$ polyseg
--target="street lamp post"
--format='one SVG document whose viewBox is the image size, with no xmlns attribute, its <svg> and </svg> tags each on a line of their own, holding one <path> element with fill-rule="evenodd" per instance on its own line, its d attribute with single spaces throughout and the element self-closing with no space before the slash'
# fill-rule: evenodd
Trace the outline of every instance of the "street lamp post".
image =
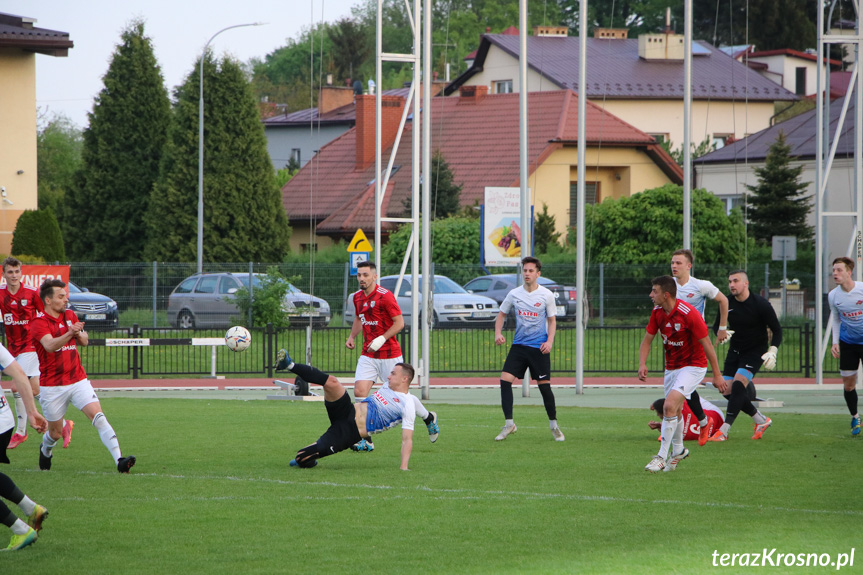
<svg viewBox="0 0 863 575">
<path fill-rule="evenodd" d="M 198 216 L 197 221 L 198 225 L 197 234 L 197 273 L 202 274 L 203 254 L 203 227 L 204 213 L 203 186 L 204 142 L 204 106 L 203 71 L 204 59 L 210 44 L 221 33 L 234 28 L 263 25 L 265 23 L 259 22 L 243 24 L 229 26 L 218 31 L 210 38 L 204 47 L 200 61 L 200 75 L 199 124 L 199 154 L 198 177 Z"/>
</svg>

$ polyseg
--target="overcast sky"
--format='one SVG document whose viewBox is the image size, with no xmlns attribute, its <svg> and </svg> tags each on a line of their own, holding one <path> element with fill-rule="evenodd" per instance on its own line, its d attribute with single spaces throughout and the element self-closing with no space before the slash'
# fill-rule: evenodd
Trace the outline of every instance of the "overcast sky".
<svg viewBox="0 0 863 575">
<path fill-rule="evenodd" d="M 239 2 L 224 0 L 2 0 L 0 11 L 37 19 L 36 27 L 68 32 L 74 45 L 66 59 L 37 54 L 37 105 L 51 112 L 62 112 L 82 128 L 86 125 L 93 98 L 102 89 L 102 80 L 123 28 L 135 17 L 144 18 L 146 33 L 151 37 L 169 92 L 190 72 L 208 39 L 222 28 L 237 24 L 268 22 L 265 26 L 232 29 L 221 34 L 212 43 L 216 55 L 228 53 L 244 62 L 253 57 L 262 58 L 296 36 L 305 27 L 322 19 L 331 22 L 351 14 L 351 9 L 359 0 L 248 0 Z"/>
</svg>

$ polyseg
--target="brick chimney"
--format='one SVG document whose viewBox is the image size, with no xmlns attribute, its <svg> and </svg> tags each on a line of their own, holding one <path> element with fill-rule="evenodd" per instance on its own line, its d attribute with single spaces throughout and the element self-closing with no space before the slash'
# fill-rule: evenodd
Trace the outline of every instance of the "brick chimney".
<svg viewBox="0 0 863 575">
<path fill-rule="evenodd" d="M 485 85 L 464 85 L 459 88 L 459 97 L 464 101 L 468 101 L 477 102 L 484 98 L 488 93 L 489 87 Z"/>
<path fill-rule="evenodd" d="M 353 88 L 347 87 L 323 86 L 319 95 L 318 110 L 320 116 L 340 107 L 353 103 Z"/>
<path fill-rule="evenodd" d="M 356 100 L 356 169 L 360 170 L 366 168 L 374 162 L 375 158 L 375 95 L 357 95 Z M 382 151 L 385 151 L 394 144 L 402 114 L 405 106 L 405 100 L 402 96 L 381 95 L 381 127 Z"/>
</svg>

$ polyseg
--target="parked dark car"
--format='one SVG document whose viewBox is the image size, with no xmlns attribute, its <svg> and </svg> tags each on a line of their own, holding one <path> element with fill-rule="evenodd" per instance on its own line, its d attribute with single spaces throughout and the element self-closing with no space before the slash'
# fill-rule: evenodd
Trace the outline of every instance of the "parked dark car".
<svg viewBox="0 0 863 575">
<path fill-rule="evenodd" d="M 238 288 L 248 287 L 249 273 L 207 273 L 188 277 L 176 287 L 170 295 L 167 312 L 169 320 L 173 326 L 181 329 L 230 327 L 240 316 L 240 309 L 233 300 Z M 289 285 L 289 290 L 284 299 L 282 309 L 291 319 L 293 325 L 308 325 L 310 317 L 314 327 L 325 327 L 329 325 L 331 314 L 329 303 L 322 299 L 302 292 L 293 285 Z M 260 274 L 252 274 L 253 288 L 260 285 Z"/>
<path fill-rule="evenodd" d="M 82 288 L 70 281 L 67 286 L 68 292 L 68 302 L 67 307 L 75 313 L 81 321 L 85 322 L 85 327 L 94 327 L 117 328 L 119 321 L 118 303 L 109 297 L 98 293 L 91 292 L 86 288 Z"/>
<path fill-rule="evenodd" d="M 517 274 L 494 274 L 475 278 L 467 282 L 464 287 L 468 292 L 488 297 L 495 300 L 500 305 L 508 293 L 519 285 Z M 552 279 L 540 276 L 538 283 L 549 290 L 554 294 L 557 311 L 557 319 L 561 321 L 576 321 L 577 308 L 578 302 L 576 288 L 559 284 Z M 587 308 L 585 308 L 585 321 L 587 318 Z"/>
</svg>

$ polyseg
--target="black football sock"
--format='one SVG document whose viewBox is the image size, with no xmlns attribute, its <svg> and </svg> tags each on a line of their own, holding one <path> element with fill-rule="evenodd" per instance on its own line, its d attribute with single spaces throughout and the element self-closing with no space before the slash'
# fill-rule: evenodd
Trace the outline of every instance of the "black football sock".
<svg viewBox="0 0 863 575">
<path fill-rule="evenodd" d="M 549 420 L 556 420 L 556 408 L 555 399 L 549 383 L 539 383 L 538 385 Z"/>
<path fill-rule="evenodd" d="M 744 384 L 737 380 L 732 381 L 732 390 L 729 398 L 726 412 L 725 423 L 729 426 L 733 424 L 742 407 L 747 399 L 745 393 L 746 393 Z"/>
<path fill-rule="evenodd" d="M 687 404 L 698 422 L 703 421 L 706 417 L 703 409 L 701 405 L 700 398 L 697 391 L 693 391 L 690 398 L 686 399 Z"/>
<path fill-rule="evenodd" d="M 15 484 L 11 478 L 0 472 L 0 497 L 2 497 L 17 504 L 23 500 L 24 494 Z"/>
<path fill-rule="evenodd" d="M 847 405 L 849 409 L 851 415 L 853 416 L 858 414 L 858 395 L 856 389 L 849 390 L 844 390 L 844 397 Z"/>
<path fill-rule="evenodd" d="M 505 419 L 510 420 L 513 418 L 513 400 L 512 383 L 500 379 L 501 403 Z"/>
<path fill-rule="evenodd" d="M 323 385 L 327 382 L 329 375 L 314 367 L 304 364 L 294 363 L 293 367 L 290 370 L 306 381 L 313 384 Z"/>
<path fill-rule="evenodd" d="M 432 423 L 434 419 L 434 415 L 430 412 L 429 411 L 429 415 L 423 420 L 426 425 L 428 425 Z"/>
</svg>

